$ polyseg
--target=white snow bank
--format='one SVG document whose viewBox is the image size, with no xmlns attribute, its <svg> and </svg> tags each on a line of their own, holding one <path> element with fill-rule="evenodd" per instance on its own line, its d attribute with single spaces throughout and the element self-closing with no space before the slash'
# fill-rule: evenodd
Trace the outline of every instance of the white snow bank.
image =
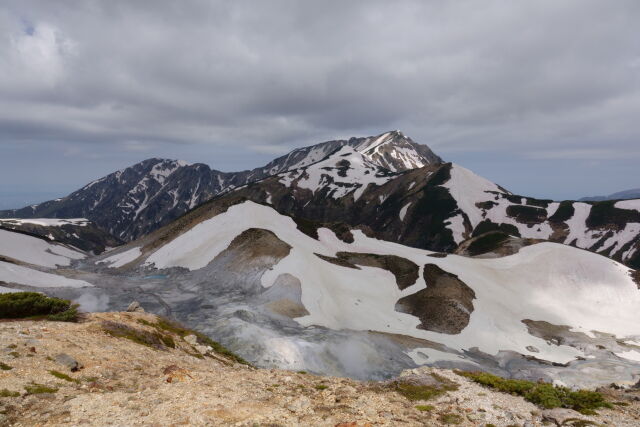
<svg viewBox="0 0 640 427">
<path fill-rule="evenodd" d="M 399 213 L 399 217 L 401 221 L 405 219 L 404 218 L 408 209 L 412 203 L 413 202 L 408 202 L 408 203 L 404 205 L 401 209 Z"/>
<path fill-rule="evenodd" d="M 91 287 L 91 284 L 82 280 L 70 279 L 60 275 L 42 272 L 37 270 L 0 261 L 0 281 L 36 287 L 50 288 L 51 287 L 69 287 L 74 288 Z"/>
<path fill-rule="evenodd" d="M 453 164 L 451 168 L 450 179 L 441 186 L 447 188 L 452 196 L 456 201 L 459 207 L 468 217 L 473 227 L 477 226 L 483 219 L 482 213 L 475 203 L 483 202 L 494 199 L 494 195 L 487 192 L 494 192 L 505 193 L 497 185 L 490 181 L 457 164 Z"/>
<path fill-rule="evenodd" d="M 26 224 L 30 224 L 43 226 L 58 227 L 66 225 L 86 226 L 90 224 L 90 220 L 83 218 L 59 219 L 55 218 L 40 218 L 26 219 L 9 218 L 5 219 L 0 219 L 0 223 L 5 223 L 19 225 Z"/>
<path fill-rule="evenodd" d="M 18 233 L 5 230 L 0 230 L 0 255 L 8 257 L 24 262 L 41 266 L 54 268 L 57 266 L 69 266 L 72 260 L 85 258 L 83 253 L 71 249 L 65 246 L 48 242 L 42 239 Z"/>
<path fill-rule="evenodd" d="M 614 353 L 618 356 L 627 359 L 635 361 L 640 362 L 640 352 L 639 352 L 635 350 L 631 350 L 629 351 Z"/>
<path fill-rule="evenodd" d="M 614 206 L 615 208 L 640 211 L 640 199 L 633 199 L 631 200 L 627 200 L 616 202 Z"/>
<path fill-rule="evenodd" d="M 133 261 L 138 258 L 141 254 L 140 247 L 135 247 L 128 250 L 111 256 L 97 262 L 99 264 L 105 263 L 110 264 L 108 268 L 118 268 L 123 266 Z"/>
</svg>

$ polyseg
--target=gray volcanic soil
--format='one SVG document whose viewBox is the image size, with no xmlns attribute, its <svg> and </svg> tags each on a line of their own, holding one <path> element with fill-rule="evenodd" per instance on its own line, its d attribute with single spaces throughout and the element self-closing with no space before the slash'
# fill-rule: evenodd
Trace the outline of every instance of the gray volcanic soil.
<svg viewBox="0 0 640 427">
<path fill-rule="evenodd" d="M 559 365 L 509 351 L 490 355 L 473 348 L 460 352 L 437 343 L 411 337 L 372 331 L 334 330 L 316 326 L 303 327 L 293 319 L 305 315 L 306 310 L 301 301 L 301 287 L 298 279 L 288 274 L 282 274 L 271 288 L 263 288 L 260 277 L 289 253 L 290 247 L 269 231 L 251 228 L 240 235 L 205 268 L 192 271 L 181 268 L 159 270 L 144 266 L 129 270 L 111 269 L 94 263 L 91 259 L 77 262 L 72 269 L 58 270 L 60 274 L 92 283 L 95 288 L 48 288 L 47 293 L 79 301 L 86 311 L 122 311 L 134 300 L 139 301 L 146 311 L 174 318 L 189 326 L 205 333 L 256 365 L 262 367 L 273 367 L 361 379 L 385 379 L 417 366 L 407 353 L 416 348 L 432 348 L 464 357 L 470 362 L 436 361 L 432 366 L 472 370 L 483 369 L 500 375 L 531 379 L 558 380 L 568 385 L 593 386 L 613 383 L 634 383 L 638 381 L 640 365 L 612 353 L 639 348 L 618 341 L 610 335 L 597 332 L 591 337 L 564 326 L 523 319 L 531 334 L 558 345 L 570 345 L 583 351 L 588 358 Z M 433 273 L 444 282 L 436 294 L 422 296 L 441 304 L 456 294 L 464 295 L 467 304 L 472 304 L 473 294 L 455 277 Z M 340 253 L 344 262 L 370 263 L 374 261 L 361 254 Z M 387 268 L 397 270 L 397 265 L 386 260 Z M 423 321 L 436 321 L 428 316 Z M 386 264 L 376 258 L 375 263 Z"/>
</svg>

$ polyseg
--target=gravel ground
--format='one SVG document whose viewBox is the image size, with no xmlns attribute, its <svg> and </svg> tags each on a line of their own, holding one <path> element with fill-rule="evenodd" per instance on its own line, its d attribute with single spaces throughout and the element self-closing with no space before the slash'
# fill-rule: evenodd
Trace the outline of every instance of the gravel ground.
<svg viewBox="0 0 640 427">
<path fill-rule="evenodd" d="M 140 320 L 155 323 L 158 318 L 148 313 L 95 313 L 79 324 L 35 321 L 0 321 L 0 360 L 8 369 L 0 369 L 0 388 L 20 395 L 0 398 L 0 425 L 23 426 L 56 425 L 171 426 L 185 425 L 290 426 L 444 425 L 448 423 L 464 426 L 543 426 L 544 411 L 518 397 L 492 391 L 457 375 L 453 371 L 434 368 L 423 368 L 402 372 L 405 378 L 441 376 L 458 384 L 458 389 L 447 392 L 428 401 L 411 401 L 392 390 L 388 383 L 367 383 L 344 378 L 326 377 L 288 371 L 251 368 L 226 359 L 177 335 L 171 335 L 177 347 L 156 349 L 125 339 L 107 335 L 102 327 L 104 321 L 114 322 L 154 334 L 157 329 L 141 324 Z M 626 403 L 611 410 L 602 410 L 598 416 L 586 417 L 569 410 L 570 416 L 603 425 L 622 426 L 640 426 L 640 391 L 607 390 L 612 400 Z M 83 367 L 72 372 L 73 365 L 59 354 L 67 355 Z M 52 388 L 27 391 L 34 383 Z M 59 372 L 68 378 L 54 376 L 51 371 Z"/>
</svg>

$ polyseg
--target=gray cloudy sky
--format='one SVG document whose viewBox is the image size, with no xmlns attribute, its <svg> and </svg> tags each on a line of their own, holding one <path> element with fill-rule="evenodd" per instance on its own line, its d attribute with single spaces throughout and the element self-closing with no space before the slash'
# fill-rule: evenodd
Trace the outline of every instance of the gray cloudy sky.
<svg viewBox="0 0 640 427">
<path fill-rule="evenodd" d="M 255 167 L 293 148 L 335 138 L 376 134 L 398 128 L 447 159 L 467 167 L 517 193 L 552 198 L 571 198 L 640 187 L 640 2 L 636 0 L 426 1 L 235 1 L 3 0 L 0 10 L 0 207 L 10 207 L 65 194 L 104 174 L 150 157 L 178 158 L 228 171 Z"/>
</svg>

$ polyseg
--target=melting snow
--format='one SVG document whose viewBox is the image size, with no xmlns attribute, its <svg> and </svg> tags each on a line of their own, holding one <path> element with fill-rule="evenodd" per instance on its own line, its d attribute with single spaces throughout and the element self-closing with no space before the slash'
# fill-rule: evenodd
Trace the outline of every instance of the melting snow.
<svg viewBox="0 0 640 427">
<path fill-rule="evenodd" d="M 81 280 L 71 279 L 55 274 L 47 273 L 26 267 L 0 261 L 0 281 L 36 287 L 50 288 L 55 287 L 70 287 L 74 288 L 91 287 L 90 283 Z"/>
<path fill-rule="evenodd" d="M 505 193 L 497 185 L 475 174 L 469 170 L 453 163 L 451 169 L 451 178 L 441 186 L 447 188 L 452 196 L 456 201 L 459 207 L 468 217 L 473 227 L 477 226 L 483 219 L 480 209 L 476 207 L 477 203 L 484 202 L 493 198 L 491 192 Z"/>
<path fill-rule="evenodd" d="M 635 350 L 630 350 L 624 352 L 614 353 L 618 356 L 627 359 L 635 361 L 640 362 L 640 352 L 639 352 Z"/>
<path fill-rule="evenodd" d="M 408 209 L 412 203 L 413 202 L 409 202 L 402 207 L 399 213 L 400 220 L 403 221 L 405 216 Z"/>
<path fill-rule="evenodd" d="M 640 211 L 640 199 L 633 199 L 631 200 L 627 200 L 616 202 L 614 206 L 615 208 Z"/>
<path fill-rule="evenodd" d="M 522 248 L 518 253 L 508 257 L 492 259 L 475 259 L 452 255 L 442 258 L 429 257 L 430 252 L 370 238 L 357 230 L 353 231 L 355 241 L 351 245 L 341 241 L 329 229 L 318 229 L 319 240 L 313 239 L 299 231 L 291 218 L 280 215 L 271 208 L 250 202 L 246 202 L 232 207 L 226 212 L 199 224 L 159 249 L 146 260 L 159 268 L 179 266 L 193 270 L 204 267 L 229 245 L 232 239 L 248 228 L 257 227 L 272 231 L 283 241 L 292 246 L 290 254 L 262 276 L 262 285 L 270 287 L 280 274 L 289 273 L 300 279 L 302 286 L 302 302 L 310 314 L 295 320 L 305 326 L 315 325 L 336 329 L 371 330 L 408 335 L 441 343 L 456 351 L 476 347 L 492 355 L 504 349 L 527 354 L 526 346 L 534 346 L 541 351 L 535 355 L 546 360 L 564 363 L 583 355 L 581 351 L 565 345 L 556 346 L 530 334 L 522 319 L 544 320 L 554 324 L 606 332 L 625 338 L 636 334 L 640 315 L 637 308 L 640 304 L 640 293 L 623 265 L 595 254 L 559 244 L 543 243 Z M 363 266 L 359 271 L 322 261 L 315 253 L 334 257 L 337 251 L 344 251 L 396 255 L 410 260 L 421 266 L 430 262 L 456 275 L 475 291 L 474 309 L 468 326 L 459 334 L 451 335 L 417 329 L 419 321 L 416 317 L 395 311 L 395 304 L 398 299 L 427 287 L 422 274 L 414 285 L 402 291 L 398 289 L 393 275 L 385 270 Z"/>
<path fill-rule="evenodd" d="M 54 268 L 57 266 L 69 266 L 72 260 L 81 259 L 86 256 L 82 253 L 71 249 L 65 246 L 49 242 L 42 239 L 22 234 L 4 230 L 0 230 L 0 255 L 12 258 L 27 263 Z"/>
<path fill-rule="evenodd" d="M 110 256 L 96 263 L 100 264 L 105 263 L 109 264 L 109 268 L 118 268 L 123 266 L 135 260 L 141 255 L 141 251 L 139 247 L 135 247 L 126 251 Z"/>
<path fill-rule="evenodd" d="M 289 186 L 297 178 L 297 187 L 309 189 L 315 192 L 322 188 L 328 187 L 330 190 L 329 195 L 336 200 L 352 192 L 355 200 L 360 197 L 369 184 L 381 185 L 390 180 L 391 176 L 377 176 L 378 167 L 370 163 L 359 153 L 351 147 L 345 146 L 328 158 L 311 166 L 286 173 L 280 178 L 280 182 Z M 344 161 L 350 162 L 348 167 L 342 167 L 337 164 Z M 346 176 L 339 176 L 339 169 L 345 171 Z"/>
</svg>

